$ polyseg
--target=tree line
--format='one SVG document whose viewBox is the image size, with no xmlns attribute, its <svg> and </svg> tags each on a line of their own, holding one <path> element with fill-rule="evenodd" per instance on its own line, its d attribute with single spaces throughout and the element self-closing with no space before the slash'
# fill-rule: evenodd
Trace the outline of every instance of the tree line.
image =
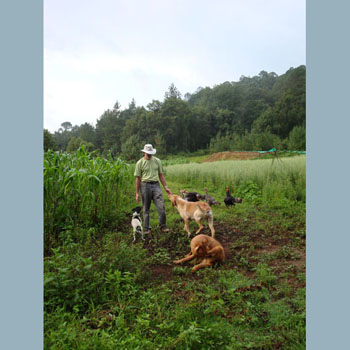
<svg viewBox="0 0 350 350">
<path fill-rule="evenodd" d="M 103 155 L 109 153 L 130 160 L 140 158 L 140 151 L 145 143 L 152 143 L 160 155 L 186 153 L 191 153 L 201 150 L 208 150 L 212 152 L 235 150 L 265 150 L 275 147 L 279 149 L 305 150 L 306 144 L 305 138 L 306 82 L 306 67 L 302 65 L 296 68 L 291 68 L 285 73 L 279 76 L 272 72 L 261 71 L 257 76 L 251 77 L 242 76 L 237 82 L 227 82 L 211 87 L 199 88 L 193 93 L 187 93 L 183 96 L 173 83 L 165 93 L 163 101 L 153 100 L 146 106 L 137 106 L 134 98 L 123 111 L 117 101 L 112 109 L 108 109 L 97 119 L 96 126 L 86 123 L 74 126 L 69 122 L 62 123 L 60 129 L 52 134 L 44 128 L 44 149 L 62 150 L 69 152 L 76 150 L 84 143 L 88 150 L 97 150 Z"/>
</svg>

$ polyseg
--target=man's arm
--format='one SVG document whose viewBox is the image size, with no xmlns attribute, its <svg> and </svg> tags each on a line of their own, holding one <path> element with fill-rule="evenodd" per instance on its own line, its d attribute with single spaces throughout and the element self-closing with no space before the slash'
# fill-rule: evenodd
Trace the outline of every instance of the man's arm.
<svg viewBox="0 0 350 350">
<path fill-rule="evenodd" d="M 159 176 L 159 178 L 165 190 L 168 194 L 172 194 L 171 190 L 168 187 L 165 180 L 163 173 L 160 173 Z"/>
<path fill-rule="evenodd" d="M 138 176 L 136 178 L 136 201 L 138 204 L 139 200 L 139 194 L 140 188 L 141 178 L 142 177 Z"/>
</svg>

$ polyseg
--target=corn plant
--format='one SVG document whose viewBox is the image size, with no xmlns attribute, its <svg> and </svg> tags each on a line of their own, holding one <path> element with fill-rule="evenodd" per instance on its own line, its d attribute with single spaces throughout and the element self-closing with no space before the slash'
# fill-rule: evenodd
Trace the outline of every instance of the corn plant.
<svg viewBox="0 0 350 350">
<path fill-rule="evenodd" d="M 72 154 L 49 151 L 44 154 L 44 217 L 45 251 L 50 249 L 59 242 L 60 232 L 78 226 L 89 228 L 94 227 L 99 227 L 118 222 L 121 217 L 121 209 L 126 190 L 132 179 L 132 174 L 127 164 L 119 159 L 115 160 L 110 156 L 106 159 L 87 152 L 84 146 Z"/>
</svg>

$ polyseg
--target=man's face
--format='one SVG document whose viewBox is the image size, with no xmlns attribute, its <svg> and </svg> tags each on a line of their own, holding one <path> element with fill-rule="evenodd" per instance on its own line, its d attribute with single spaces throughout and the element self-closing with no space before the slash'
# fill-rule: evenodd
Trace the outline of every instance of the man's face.
<svg viewBox="0 0 350 350">
<path fill-rule="evenodd" d="M 145 153 L 145 159 L 151 159 L 152 157 L 152 155 Z"/>
</svg>

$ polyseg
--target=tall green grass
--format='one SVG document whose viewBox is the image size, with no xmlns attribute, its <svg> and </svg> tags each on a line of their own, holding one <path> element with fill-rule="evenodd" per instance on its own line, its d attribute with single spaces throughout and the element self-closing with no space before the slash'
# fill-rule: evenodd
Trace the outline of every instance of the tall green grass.
<svg viewBox="0 0 350 350">
<path fill-rule="evenodd" d="M 306 156 L 297 156 L 278 160 L 274 159 L 240 160 L 235 160 L 201 163 L 181 164 L 171 165 L 166 167 L 166 178 L 173 182 L 186 183 L 202 192 L 204 187 L 211 189 L 215 189 L 222 188 L 222 192 L 225 193 L 225 187 L 230 186 L 236 196 L 255 197 L 266 201 L 283 198 L 295 200 L 305 201 L 306 167 Z"/>
<path fill-rule="evenodd" d="M 46 252 L 59 243 L 61 232 L 77 226 L 89 228 L 105 226 L 118 221 L 121 217 L 121 210 L 126 187 L 131 183 L 132 174 L 128 165 L 119 159 L 113 160 L 111 155 L 107 160 L 87 152 L 84 146 L 72 154 L 47 151 L 44 156 L 44 224 L 45 248 Z"/>
</svg>

